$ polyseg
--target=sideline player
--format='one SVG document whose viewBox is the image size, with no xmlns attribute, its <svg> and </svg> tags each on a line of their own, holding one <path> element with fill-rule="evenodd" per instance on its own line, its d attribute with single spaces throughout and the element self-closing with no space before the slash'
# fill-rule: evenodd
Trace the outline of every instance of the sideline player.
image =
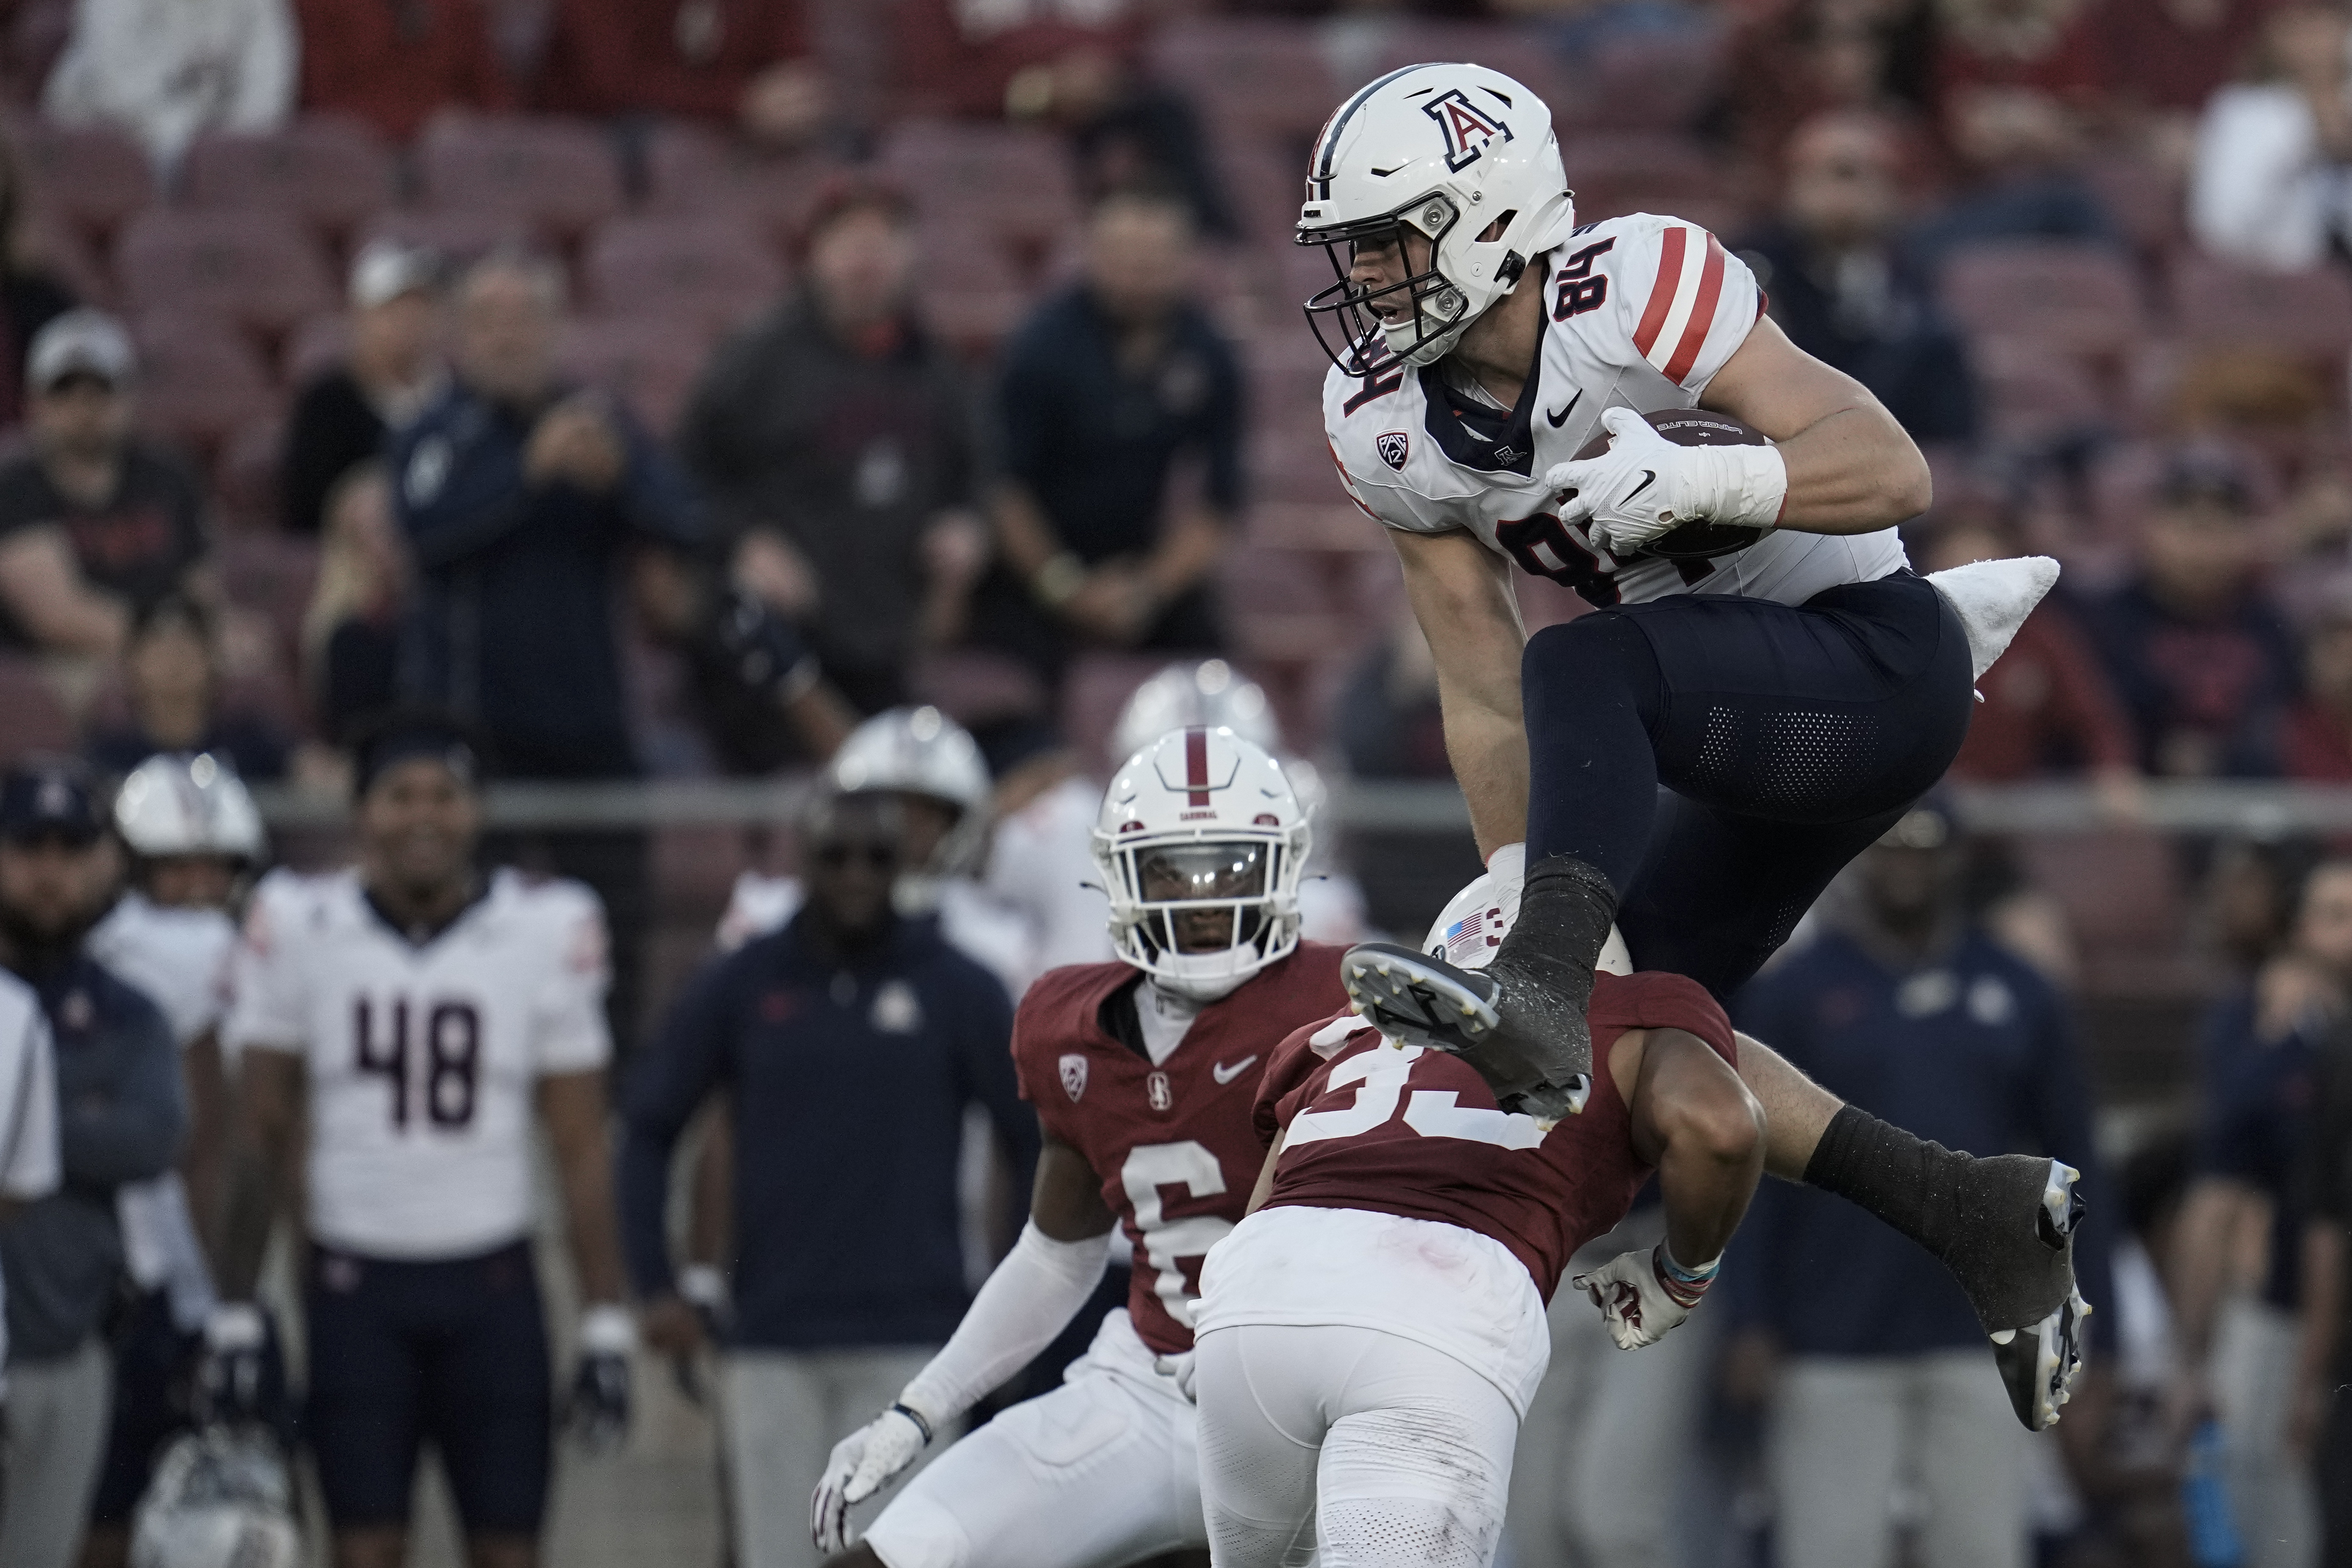
<svg viewBox="0 0 2352 1568">
<path fill-rule="evenodd" d="M 1553 1120 L 1572 1110 L 1591 1079 L 1584 1004 L 1613 921 L 1642 967 L 1688 975 L 1722 997 L 1757 969 L 1840 868 L 1943 773 L 1966 731 L 1972 682 L 2051 581 L 2046 563 L 1964 568 L 1962 605 L 1909 571 L 1894 527 L 1928 504 L 1928 469 L 1910 439 L 1861 384 L 1796 349 L 1769 318 L 1748 268 L 1697 226 L 1646 213 L 1577 226 L 1548 109 L 1522 83 L 1475 64 L 1431 64 L 1390 72 L 1340 105 L 1313 148 L 1297 240 L 1328 247 L 1339 278 L 1306 309 L 1335 365 L 1324 386 L 1327 434 L 1350 495 L 1387 529 L 1438 667 L 1449 752 L 1484 854 L 1526 841 L 1523 915 L 1482 975 L 1388 943 L 1360 946 L 1342 964 L 1351 994 L 1393 1037 L 1463 1055 L 1506 1100 Z M 1940 1247 L 1991 1336 L 2023 1422 L 2043 1426 L 2056 1407 L 2037 1370 L 2053 1347 L 2070 1364 L 2077 1331 L 2063 1237 L 2046 1222 L 2073 1205 L 2060 1172 L 1972 1166 L 1821 1094 L 1769 1052 L 1742 1052 L 1740 1069 L 1774 1130 L 1811 1148 L 1806 1176 L 1911 1233 L 1966 1231 Z M 1576 588 L 1598 611 L 1527 638 L 1510 585 L 1512 564 Z M 1735 416 L 1769 438 L 1764 445 L 1674 446 L 1640 416 L 1696 405 Z M 1603 436 L 1605 456 L 1573 458 Z"/>
<path fill-rule="evenodd" d="M 1733 1029 L 1718 1004 L 1684 976 L 1601 973 L 1590 1003 L 1596 1049 L 1594 1090 L 1582 1113 L 1552 1125 L 1501 1110 L 1482 1078 L 1456 1056 L 1391 1043 L 1350 1012 L 1296 1033 L 1276 1050 L 1257 1094 L 1256 1127 L 1272 1144 L 1247 1217 L 1206 1262 L 1195 1312 L 1202 1498 L 1216 1568 L 1276 1568 L 1295 1546 L 1317 1545 L 1332 1563 L 1484 1568 L 1499 1542 L 1517 1431 L 1549 1360 L 1546 1304 L 1575 1251 L 1615 1226 L 1654 1170 L 1667 1218 L 1664 1240 L 1573 1282 L 1601 1306 L 1621 1348 L 1647 1346 L 1680 1323 L 1707 1289 L 1764 1167 L 1764 1113 L 1736 1074 Z"/>
<path fill-rule="evenodd" d="M 551 1467 L 550 1350 L 530 1237 L 534 1224 L 532 1118 L 543 1121 L 559 1174 L 585 1309 L 572 1416 L 592 1436 L 614 1436 L 625 1421 L 633 1321 L 625 1309 L 606 1140 L 605 933 L 595 897 L 579 884 L 475 870 L 481 819 L 477 757 L 461 728 L 433 715 L 391 717 L 354 748 L 358 868 L 314 878 L 275 871 L 257 886 L 235 968 L 235 1001 L 222 1039 L 239 1062 L 240 1148 L 221 1264 L 223 1305 L 207 1329 L 217 1384 L 239 1381 L 236 1360 L 261 1338 L 252 1291 L 277 1206 L 303 1193 L 309 1232 L 303 1274 L 310 1378 L 305 1426 L 332 1525 L 336 1568 L 394 1568 L 403 1561 L 420 1445 L 438 1448 L 475 1568 L 526 1568 L 536 1562 Z"/>
<path fill-rule="evenodd" d="M 1055 969 L 1030 989 L 1016 1016 L 1013 1049 L 1024 1094 L 1036 1105 L 1044 1140 L 1028 1224 L 943 1349 L 885 1413 L 839 1444 L 812 1504 L 814 1538 L 838 1568 L 1090 1567 L 1204 1546 L 1193 1444 L 1195 1413 L 1172 1363 L 1192 1349 L 1191 1308 L 1202 1257 L 1233 1228 L 1264 1155 L 1249 1118 L 1258 1079 L 1280 1038 L 1346 1005 L 1337 976 L 1338 950 L 1298 941 L 1297 891 L 1309 829 L 1276 762 L 1228 730 L 1193 729 L 1167 735 L 1129 760 L 1101 803 L 1095 843 L 1120 962 Z M 1029 1362 L 1072 1319 L 1106 1269 L 1105 1237 L 1115 1225 L 1127 1231 L 1135 1262 L 1128 1307 L 1112 1311 L 1063 1386 L 1003 1413 L 921 1470 L 849 1551 L 849 1511 L 910 1464 L 935 1434 Z"/>
<path fill-rule="evenodd" d="M 249 793 L 230 767 L 211 754 L 152 756 L 131 771 L 115 794 L 114 827 L 130 857 L 128 885 L 88 940 L 99 962 L 156 1002 L 178 1039 L 190 1110 L 190 1133 L 178 1170 L 117 1193 L 128 1273 L 141 1298 L 115 1339 L 116 1376 L 111 1426 L 82 1559 L 83 1568 L 102 1568 L 128 1561 L 132 1513 L 148 1485 L 160 1447 L 187 1423 L 172 1393 L 217 1300 L 208 1257 L 194 1215 L 218 1216 L 217 1194 L 226 1141 L 226 1092 L 218 1038 L 237 930 L 232 912 L 268 847 L 261 821 Z"/>
</svg>

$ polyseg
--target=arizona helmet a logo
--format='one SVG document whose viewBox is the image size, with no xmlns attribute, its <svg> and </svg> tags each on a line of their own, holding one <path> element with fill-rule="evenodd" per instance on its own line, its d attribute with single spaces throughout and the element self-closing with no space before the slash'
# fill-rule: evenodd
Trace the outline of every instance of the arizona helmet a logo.
<svg viewBox="0 0 2352 1568">
<path fill-rule="evenodd" d="M 1437 96 L 1422 105 L 1423 111 L 1436 122 L 1444 139 L 1447 168 L 1457 173 L 1478 160 L 1490 142 L 1498 137 L 1508 142 L 1514 136 L 1507 123 L 1473 104 L 1467 95 L 1457 87 Z"/>
<path fill-rule="evenodd" d="M 1402 471 L 1406 464 L 1410 449 L 1410 437 L 1404 431 L 1388 431 L 1378 437 L 1376 446 L 1377 453 L 1391 468 Z"/>
</svg>

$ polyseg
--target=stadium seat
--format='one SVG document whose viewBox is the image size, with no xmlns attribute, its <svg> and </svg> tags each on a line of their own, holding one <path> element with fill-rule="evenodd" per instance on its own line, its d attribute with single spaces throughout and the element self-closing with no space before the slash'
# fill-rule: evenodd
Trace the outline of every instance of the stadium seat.
<svg viewBox="0 0 2352 1568">
<path fill-rule="evenodd" d="M 782 255 L 797 237 L 810 204 L 840 166 L 819 158 L 777 159 L 748 155 L 704 128 L 671 122 L 657 127 L 649 136 L 644 155 L 647 211 L 730 219 L 751 228 Z"/>
<path fill-rule="evenodd" d="M 710 348 L 710 335 L 695 323 L 633 317 L 625 319 L 581 319 L 568 324 L 559 355 L 566 374 L 621 399 L 649 430 L 665 437 L 674 427 Z"/>
<path fill-rule="evenodd" d="M 452 116 L 435 119 L 418 138 L 417 161 L 425 205 L 436 210 L 495 213 L 530 222 L 565 238 L 575 237 L 621 210 L 624 199 L 619 172 L 606 135 L 593 125 L 552 118 Z"/>
<path fill-rule="evenodd" d="M 277 410 L 277 395 L 261 359 L 245 336 L 223 325 L 176 316 L 142 318 L 133 325 L 142 357 L 139 400 L 142 423 L 156 435 L 191 449 L 202 460 L 210 461 L 234 434 Z"/>
<path fill-rule="evenodd" d="M 213 318 L 268 333 L 282 332 L 330 306 L 336 296 L 310 236 L 296 219 L 279 213 L 232 211 L 193 212 L 157 208 L 142 214 L 128 225 L 116 252 L 117 268 L 130 308 L 142 314 L 174 313 Z"/>
<path fill-rule="evenodd" d="M 1721 235 L 1734 235 L 1745 225 L 1749 212 L 1739 188 L 1726 174 L 1723 156 L 1681 137 L 1628 132 L 1572 136 L 1562 143 L 1563 159 L 1580 223 L 1642 211 L 1682 217 Z"/>
<path fill-rule="evenodd" d="M 1979 382 L 1988 436 L 1997 442 L 2011 446 L 2034 445 L 2097 430 L 2112 421 L 2111 402 L 2083 361 L 2062 345 L 2037 339 L 2004 337 L 1979 339 L 1972 345 L 1971 361 Z"/>
<path fill-rule="evenodd" d="M 2172 267 L 2170 293 L 2176 322 L 2184 337 L 2204 344 L 2231 343 L 2272 347 L 2293 353 L 2336 357 L 2352 346 L 2352 285 L 2335 266 L 2325 266 L 2297 274 L 2246 271 L 2194 253 L 2181 255 Z"/>
<path fill-rule="evenodd" d="M 2137 279 L 2126 260 L 2104 245 L 2025 240 L 1977 245 L 1956 251 L 1944 265 L 1941 280 L 1942 301 L 1957 323 L 1971 337 L 1990 336 L 2030 340 L 2052 349 L 2104 356 L 2117 354 L 2134 343 L 2143 331 L 2144 316 Z"/>
<path fill-rule="evenodd" d="M 267 208 L 298 215 L 327 237 L 341 238 L 394 199 L 393 155 L 367 125 L 346 119 L 321 116 L 303 118 L 278 132 L 263 134 L 208 134 L 192 145 L 182 172 L 181 192 L 192 207 L 231 209 Z"/>
<path fill-rule="evenodd" d="M 963 210 L 997 214 L 1001 226 L 1013 223 L 1051 232 L 1067 224 L 1077 211 L 1067 153 L 1058 140 L 1045 132 L 1025 128 L 914 120 L 896 128 L 883 143 L 878 161 L 881 170 L 905 185 L 926 217 Z"/>
<path fill-rule="evenodd" d="M 79 749 L 74 722 L 67 709 L 32 656 L 0 653 L 0 763 L 9 763 L 33 753 L 73 752 Z"/>
<path fill-rule="evenodd" d="M 1717 101 L 1727 40 L 1725 27 L 1712 24 L 1610 40 L 1595 51 L 1584 69 L 1565 75 L 1547 95 L 1558 117 L 1565 122 L 1635 130 L 1678 131 L 1691 127 Z M 1514 62 L 1503 68 L 1544 91 L 1544 82 Z"/>
<path fill-rule="evenodd" d="M 2080 172 L 2105 211 L 2143 256 L 2160 256 L 2178 247 L 2183 237 L 2184 192 L 2180 176 L 2150 158 L 2135 151 L 2096 154 L 2085 160 Z"/>
<path fill-rule="evenodd" d="M 215 489 L 223 521 L 233 531 L 271 531 L 278 523 L 278 476 L 286 426 L 282 414 L 273 409 L 226 437 L 213 468 Z"/>
<path fill-rule="evenodd" d="M 1149 65 L 1154 75 L 1190 94 L 1205 123 L 1221 138 L 1269 132 L 1309 139 L 1328 117 L 1343 91 L 1357 84 L 1338 79 L 1311 24 L 1277 19 L 1196 16 L 1171 20 L 1160 28 L 1150 47 Z"/>
<path fill-rule="evenodd" d="M 358 239 L 361 244 L 382 237 L 436 251 L 446 260 L 458 266 L 502 247 L 531 246 L 544 236 L 527 216 L 489 210 L 436 210 L 394 209 L 379 213 L 363 226 Z"/>
<path fill-rule="evenodd" d="M 1125 759 L 1106 756 L 1108 742 L 1122 708 L 1137 688 L 1170 660 L 1167 655 L 1089 651 L 1079 655 L 1069 667 L 1063 688 L 1061 730 L 1071 748 L 1092 767 L 1111 768 Z"/>
<path fill-rule="evenodd" d="M 309 319 L 289 334 L 279 359 L 280 381 L 290 392 L 297 391 L 314 377 L 348 359 L 352 339 L 352 325 L 348 314 L 339 311 Z"/>
<path fill-rule="evenodd" d="M 279 663 L 291 658 L 299 646 L 300 626 L 318 581 L 320 549 L 317 541 L 309 537 L 264 530 L 227 533 L 219 540 L 215 562 L 226 599 L 267 617 Z"/>
<path fill-rule="evenodd" d="M 2092 834 L 2026 836 L 2016 841 L 2019 858 L 2032 884 L 2049 894 L 2061 906 L 2084 957 L 2084 990 L 2095 994 L 2153 990 L 2159 994 L 2177 994 L 2196 985 L 2196 967 L 2186 961 L 2187 921 L 2177 858 L 2171 843 L 2155 832 L 2121 829 Z"/>
<path fill-rule="evenodd" d="M 783 288 L 783 272 L 772 252 L 753 232 L 735 222 L 668 216 L 617 218 L 601 226 L 589 245 L 582 269 L 588 296 L 608 314 L 640 311 L 674 320 L 694 319 L 712 330 L 731 330 L 773 302 Z"/>
<path fill-rule="evenodd" d="M 146 154 L 135 141 L 119 131 L 104 127 L 64 127 L 35 120 L 11 123 L 11 135 L 36 207 L 54 215 L 90 237 L 102 239 L 154 199 L 154 182 Z"/>
</svg>

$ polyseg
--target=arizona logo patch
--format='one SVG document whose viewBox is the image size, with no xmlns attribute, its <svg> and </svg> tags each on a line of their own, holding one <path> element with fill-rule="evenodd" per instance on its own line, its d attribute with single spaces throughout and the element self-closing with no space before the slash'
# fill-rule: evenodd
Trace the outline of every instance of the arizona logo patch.
<svg viewBox="0 0 2352 1568">
<path fill-rule="evenodd" d="M 1087 1082 L 1088 1064 L 1086 1057 L 1077 1053 L 1060 1056 L 1058 1064 L 1060 1079 L 1070 1100 L 1075 1102 L 1080 1100 Z"/>
<path fill-rule="evenodd" d="M 1423 111 L 1436 122 L 1444 138 L 1446 163 L 1451 171 L 1458 172 L 1479 159 L 1489 142 L 1498 137 L 1507 142 L 1515 139 L 1507 123 L 1472 103 L 1463 89 L 1451 89 L 1422 105 Z"/>
<path fill-rule="evenodd" d="M 1393 469 L 1402 471 L 1405 465 L 1410 452 L 1410 437 L 1405 431 L 1389 431 L 1379 436 L 1375 443 L 1378 455 Z"/>
</svg>

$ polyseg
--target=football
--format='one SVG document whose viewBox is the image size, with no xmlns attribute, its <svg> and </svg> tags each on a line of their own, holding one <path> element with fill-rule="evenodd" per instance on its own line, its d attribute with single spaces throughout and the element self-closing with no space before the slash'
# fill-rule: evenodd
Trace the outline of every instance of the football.
<svg viewBox="0 0 2352 1568">
<path fill-rule="evenodd" d="M 1750 527 L 1719 525 L 1705 520 L 1695 520 L 1675 528 L 1637 552 L 1638 557 L 1679 561 L 1708 560 L 1738 552 L 1756 542 L 1765 531 Z M 1654 412 L 1643 416 L 1654 431 L 1673 444 L 1688 447 L 1767 444 L 1769 437 L 1741 421 L 1723 414 L 1696 408 Z M 1602 431 L 1575 454 L 1578 461 L 1599 458 L 1607 450 L 1610 437 Z"/>
</svg>

